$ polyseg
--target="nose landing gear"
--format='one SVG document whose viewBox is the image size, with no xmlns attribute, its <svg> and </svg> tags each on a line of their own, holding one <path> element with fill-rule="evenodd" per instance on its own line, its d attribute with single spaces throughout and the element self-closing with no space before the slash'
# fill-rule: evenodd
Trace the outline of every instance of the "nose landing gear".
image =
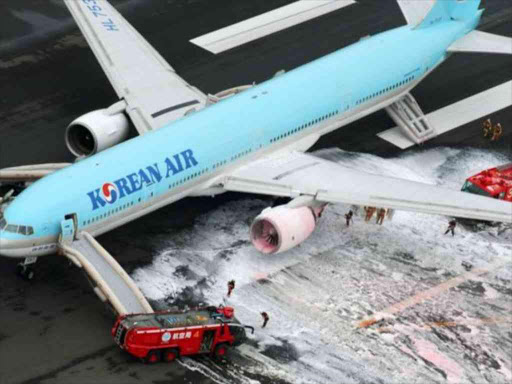
<svg viewBox="0 0 512 384">
<path fill-rule="evenodd" d="M 20 263 L 16 266 L 16 271 L 17 275 L 21 277 L 25 280 L 30 281 L 34 278 L 35 274 L 33 267 L 33 265 L 37 261 L 37 257 L 27 257 L 29 258 L 25 258 L 24 262 Z"/>
</svg>

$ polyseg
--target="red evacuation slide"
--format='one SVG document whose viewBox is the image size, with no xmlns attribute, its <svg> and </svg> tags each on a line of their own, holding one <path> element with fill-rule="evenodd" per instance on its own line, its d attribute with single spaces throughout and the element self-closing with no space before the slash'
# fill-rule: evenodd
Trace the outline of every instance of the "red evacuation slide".
<svg viewBox="0 0 512 384">
<path fill-rule="evenodd" d="M 507 201 L 512 202 L 512 162 L 495 168 L 488 169 L 468 178 L 462 188 L 462 191 L 468 192 Z"/>
<path fill-rule="evenodd" d="M 179 356 L 195 355 L 207 353 L 215 357 L 223 357 L 231 347 L 241 345 L 247 338 L 245 328 L 250 328 L 254 333 L 254 328 L 243 325 L 234 317 L 234 311 L 232 307 L 209 307 L 183 311 L 170 310 L 148 314 L 132 314 L 119 316 L 111 331 L 116 343 L 130 354 L 141 359 L 147 363 L 155 363 L 162 360 L 168 362 L 175 360 Z"/>
</svg>

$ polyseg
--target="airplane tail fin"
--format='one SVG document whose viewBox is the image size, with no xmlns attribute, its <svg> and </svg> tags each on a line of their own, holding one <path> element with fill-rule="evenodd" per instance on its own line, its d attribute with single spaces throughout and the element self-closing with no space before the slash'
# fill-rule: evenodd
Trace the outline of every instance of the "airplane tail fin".
<svg viewBox="0 0 512 384">
<path fill-rule="evenodd" d="M 474 29 L 478 24 L 483 10 L 479 10 L 479 7 L 481 0 L 437 0 L 433 6 L 423 19 L 417 26 L 418 29 L 427 28 L 440 22 L 453 21 L 462 21 L 470 24 Z"/>
</svg>

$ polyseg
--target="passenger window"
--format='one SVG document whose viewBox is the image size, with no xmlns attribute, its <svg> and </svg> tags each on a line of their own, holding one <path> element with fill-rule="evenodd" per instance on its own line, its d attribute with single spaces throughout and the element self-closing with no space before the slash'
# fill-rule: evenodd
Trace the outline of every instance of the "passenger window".
<svg viewBox="0 0 512 384">
<path fill-rule="evenodd" d="M 27 234 L 27 230 L 26 226 L 19 226 L 18 229 L 18 233 L 24 235 L 26 235 Z"/>
<path fill-rule="evenodd" d="M 27 226 L 27 235 L 32 235 L 34 232 L 33 227 L 29 226 L 28 228 Z"/>
<path fill-rule="evenodd" d="M 17 231 L 18 227 L 15 225 L 10 225 L 8 224 L 5 229 L 5 231 L 13 233 L 17 233 Z"/>
</svg>

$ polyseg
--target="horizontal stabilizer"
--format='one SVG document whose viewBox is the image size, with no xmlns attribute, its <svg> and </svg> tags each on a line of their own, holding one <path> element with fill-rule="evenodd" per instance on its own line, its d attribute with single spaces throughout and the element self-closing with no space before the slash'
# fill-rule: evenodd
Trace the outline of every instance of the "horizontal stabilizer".
<svg viewBox="0 0 512 384">
<path fill-rule="evenodd" d="M 508 54 L 512 54 L 512 38 L 506 37 L 484 32 L 474 30 L 458 40 L 448 48 L 448 52 L 474 52 L 485 53 Z"/>
<path fill-rule="evenodd" d="M 512 105 L 512 80 L 470 97 L 425 115 L 429 122 L 435 129 L 438 135 L 442 134 L 478 119 L 496 112 Z M 414 141 L 404 135 L 399 127 L 396 127 L 377 134 L 379 137 L 403 149 L 416 145 Z"/>
<path fill-rule="evenodd" d="M 260 15 L 190 40 L 194 44 L 199 46 L 215 54 L 231 49 L 249 42 L 263 37 L 326 14 L 355 3 L 355 0 L 319 0 L 313 1 L 301 0 Z"/>
</svg>

